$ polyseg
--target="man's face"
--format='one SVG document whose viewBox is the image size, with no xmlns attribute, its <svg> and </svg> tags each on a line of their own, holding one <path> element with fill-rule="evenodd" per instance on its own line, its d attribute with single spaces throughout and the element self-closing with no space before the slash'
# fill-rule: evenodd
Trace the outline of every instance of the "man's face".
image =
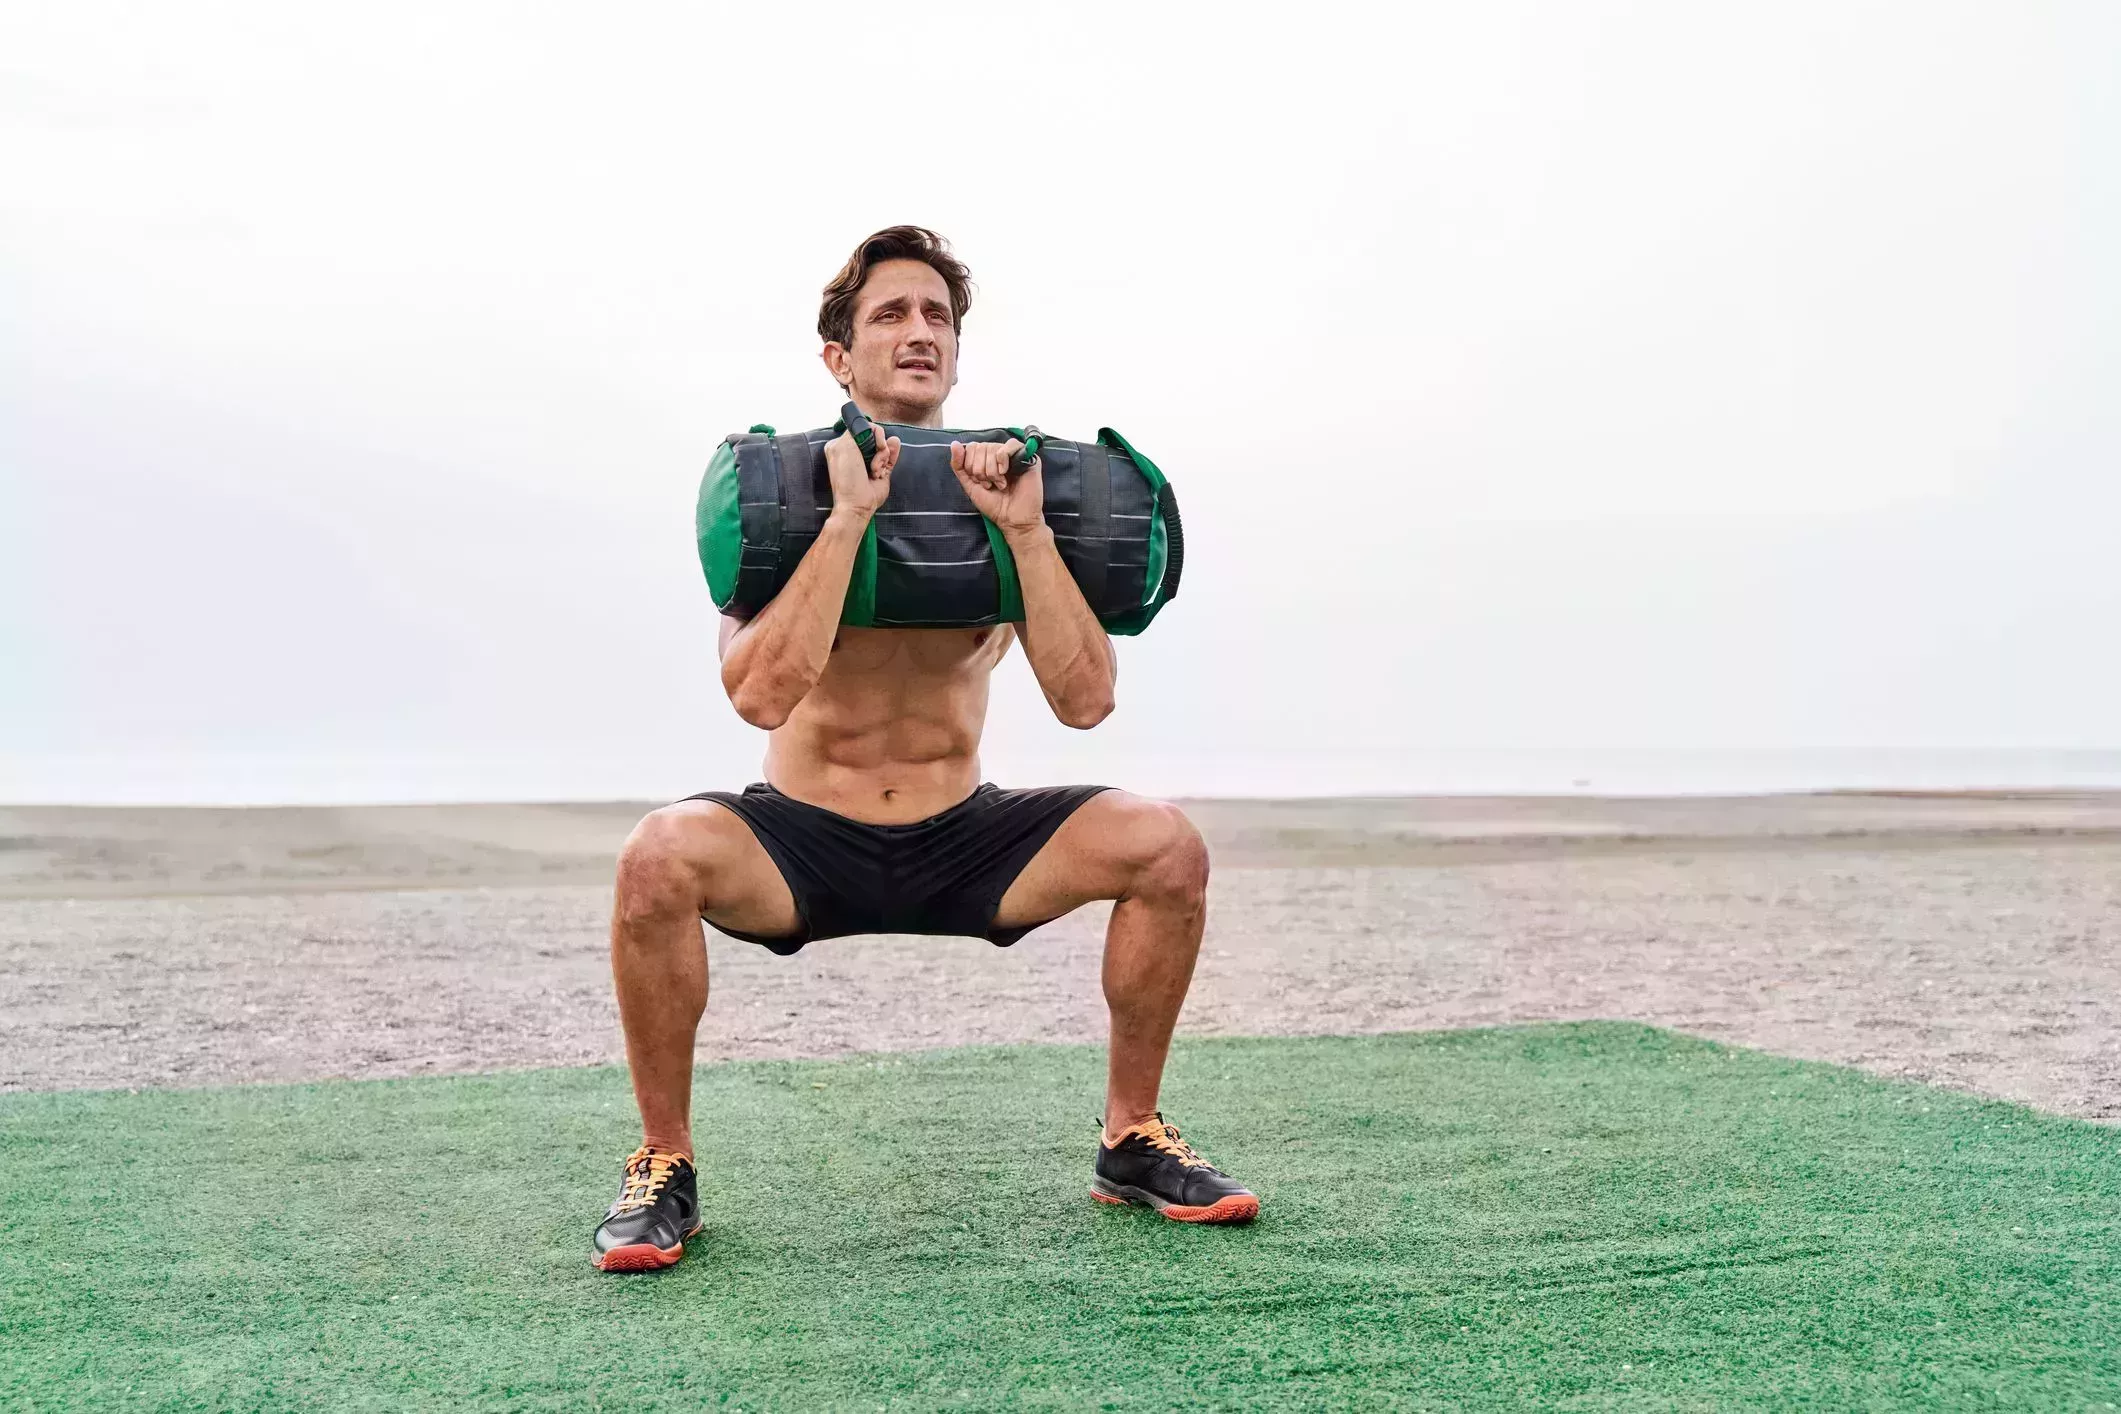
<svg viewBox="0 0 2121 1414">
<path fill-rule="evenodd" d="M 894 422 L 919 423 L 938 412 L 956 380 L 957 339 L 948 287 L 942 276 L 926 263 L 915 260 L 889 260 L 873 266 L 856 299 L 851 344 L 826 343 L 823 355 L 832 374 L 871 415 Z"/>
</svg>

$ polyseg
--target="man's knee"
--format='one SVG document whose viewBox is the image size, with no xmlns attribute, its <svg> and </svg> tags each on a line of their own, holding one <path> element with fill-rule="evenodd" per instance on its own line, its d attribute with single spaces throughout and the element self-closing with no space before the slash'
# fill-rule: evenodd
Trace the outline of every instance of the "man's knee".
<svg viewBox="0 0 2121 1414">
<path fill-rule="evenodd" d="M 1167 802 L 1148 800 L 1131 800 L 1126 833 L 1137 864 L 1136 894 L 1194 902 L 1205 899 L 1210 867 L 1208 849 L 1199 831 L 1180 808 Z"/>
<path fill-rule="evenodd" d="M 728 826 L 737 823 L 727 810 L 714 804 L 689 802 L 660 808 L 642 819 L 622 847 L 618 862 L 615 905 L 621 922 L 648 921 L 675 916 L 697 917 L 707 901 L 718 864 L 729 856 Z"/>
</svg>

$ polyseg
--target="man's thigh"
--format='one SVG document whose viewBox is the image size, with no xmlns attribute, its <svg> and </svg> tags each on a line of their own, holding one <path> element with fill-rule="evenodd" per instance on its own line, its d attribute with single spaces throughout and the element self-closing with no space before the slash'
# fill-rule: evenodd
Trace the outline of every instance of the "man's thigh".
<svg viewBox="0 0 2121 1414">
<path fill-rule="evenodd" d="M 1037 853 L 1006 891 L 993 922 L 997 928 L 1025 927 L 1059 917 L 1086 903 L 1123 897 L 1145 866 L 1191 827 L 1176 807 L 1114 789 L 1096 794 L 1078 808 Z"/>
<path fill-rule="evenodd" d="M 712 801 L 685 800 L 663 808 L 655 814 L 671 818 L 667 838 L 700 873 L 701 915 L 721 927 L 764 937 L 782 937 L 799 931 L 802 922 L 788 884 L 748 824 L 728 807 Z"/>
</svg>

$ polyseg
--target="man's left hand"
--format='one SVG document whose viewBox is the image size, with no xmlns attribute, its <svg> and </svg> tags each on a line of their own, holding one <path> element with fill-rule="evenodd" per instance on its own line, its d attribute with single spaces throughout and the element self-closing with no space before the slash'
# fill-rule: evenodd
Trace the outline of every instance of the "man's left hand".
<svg viewBox="0 0 2121 1414">
<path fill-rule="evenodd" d="M 976 508 L 1006 534 L 1031 530 L 1043 525 L 1042 463 L 1035 458 L 1028 469 L 1018 472 L 1012 470 L 1013 460 L 1023 447 L 1023 442 L 1013 439 L 1003 443 L 951 443 L 951 467 Z"/>
</svg>

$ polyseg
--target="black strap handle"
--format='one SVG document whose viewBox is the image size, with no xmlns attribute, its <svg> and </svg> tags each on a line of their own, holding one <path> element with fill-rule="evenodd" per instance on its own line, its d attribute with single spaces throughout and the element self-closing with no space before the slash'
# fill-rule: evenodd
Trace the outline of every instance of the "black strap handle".
<svg viewBox="0 0 2121 1414">
<path fill-rule="evenodd" d="M 1177 597 L 1185 556 L 1185 538 L 1175 492 L 1167 481 L 1158 491 L 1157 504 L 1164 521 L 1167 540 L 1167 557 L 1165 570 L 1158 596 L 1158 603 L 1167 602 Z"/>
<path fill-rule="evenodd" d="M 821 458 L 814 465 L 809 442 L 805 433 L 777 435 L 770 440 L 779 464 L 783 535 L 816 538 L 831 507 L 832 496 Z"/>
<path fill-rule="evenodd" d="M 854 438 L 863 455 L 865 466 L 872 465 L 878 446 L 878 442 L 871 422 L 853 401 L 848 401 L 841 410 L 841 424 Z"/>
<path fill-rule="evenodd" d="M 1100 443 L 1083 444 L 1078 453 L 1080 471 L 1076 557 L 1073 567 L 1078 584 L 1093 613 L 1104 613 L 1112 608 L 1106 601 L 1111 551 L 1112 522 L 1111 511 L 1111 452 Z"/>
</svg>

